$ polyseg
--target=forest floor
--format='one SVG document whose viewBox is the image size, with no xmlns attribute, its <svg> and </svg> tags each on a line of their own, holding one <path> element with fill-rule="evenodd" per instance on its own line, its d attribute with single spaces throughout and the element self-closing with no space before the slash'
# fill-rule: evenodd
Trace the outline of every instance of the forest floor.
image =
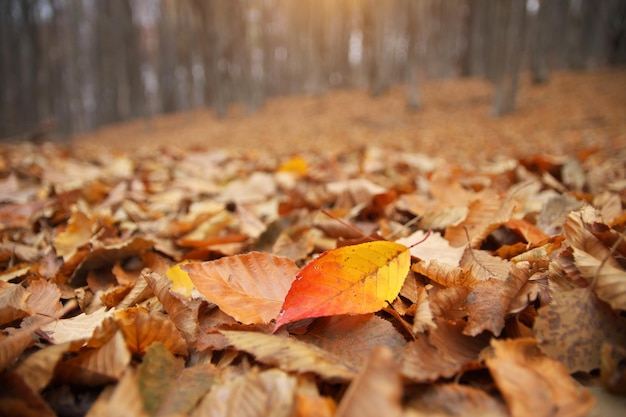
<svg viewBox="0 0 626 417">
<path fill-rule="evenodd" d="M 317 97 L 286 97 L 269 99 L 260 111 L 250 114 L 239 106 L 233 106 L 227 118 L 218 121 L 208 109 L 158 117 L 151 121 L 142 120 L 110 126 L 77 137 L 74 142 L 77 146 L 98 145 L 122 151 L 169 146 L 179 147 L 261 149 L 277 154 L 304 152 L 320 152 L 361 149 L 367 145 L 421 153 L 462 163 L 469 160 L 476 162 L 503 157 L 521 157 L 540 154 L 565 155 L 594 147 L 607 150 L 626 145 L 626 71 L 614 69 L 588 73 L 555 73 L 548 84 L 533 85 L 527 76 L 522 78 L 516 113 L 500 118 L 491 117 L 493 89 L 492 84 L 480 79 L 443 80 L 427 82 L 423 88 L 423 109 L 414 113 L 407 109 L 404 88 L 398 87 L 375 99 L 364 91 L 340 90 Z"/>
<path fill-rule="evenodd" d="M 418 112 L 407 111 L 402 87 L 375 99 L 360 91 L 341 90 L 318 97 L 271 98 L 259 112 L 250 115 L 236 105 L 222 121 L 203 110 L 123 123 L 60 142 L 0 143 L 0 415 L 67 416 L 369 416 L 622 416 L 626 398 L 626 69 L 585 73 L 556 73 L 547 85 L 522 84 L 516 113 L 497 119 L 490 116 L 492 87 L 481 80 L 440 80 L 424 85 L 424 108 Z"/>
</svg>

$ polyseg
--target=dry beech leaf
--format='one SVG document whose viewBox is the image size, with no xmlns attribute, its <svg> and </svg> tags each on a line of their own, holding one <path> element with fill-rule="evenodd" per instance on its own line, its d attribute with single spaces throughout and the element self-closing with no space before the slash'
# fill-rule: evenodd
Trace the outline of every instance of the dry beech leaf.
<svg viewBox="0 0 626 417">
<path fill-rule="evenodd" d="M 30 282 L 27 290 L 32 294 L 28 299 L 27 303 L 33 313 L 49 316 L 54 316 L 60 312 L 63 307 L 60 301 L 61 292 L 58 286 L 42 279 L 38 279 Z"/>
<path fill-rule="evenodd" d="M 498 336 L 505 326 L 505 317 L 513 300 L 523 286 L 529 278 L 528 271 L 511 264 L 510 271 L 504 280 L 491 278 L 480 281 L 476 284 L 469 295 L 465 298 L 464 305 L 469 317 L 466 326 L 464 330 L 464 334 L 475 336 L 486 330 Z"/>
<path fill-rule="evenodd" d="M 307 318 L 346 314 L 364 314 L 378 311 L 396 298 L 409 271 L 410 263 L 409 248 L 403 245 L 386 241 L 376 241 L 343 247 L 327 251 L 308 264 L 298 273 L 287 294 L 281 311 L 276 321 L 274 332 L 284 324 Z"/>
<path fill-rule="evenodd" d="M 359 369 L 365 364 L 373 349 L 377 346 L 385 346 L 393 352 L 395 357 L 399 357 L 406 344 L 404 337 L 397 331 L 391 323 L 371 314 L 366 315 L 342 316 L 325 317 L 317 319 L 310 325 L 305 334 L 294 336 L 299 340 L 315 345 L 352 365 L 355 369 Z"/>
<path fill-rule="evenodd" d="M 20 363 L 15 372 L 20 375 L 25 384 L 28 385 L 33 392 L 40 392 L 51 380 L 54 374 L 57 364 L 68 350 L 70 343 L 55 345 L 50 345 L 34 353 Z"/>
<path fill-rule="evenodd" d="M 0 281 L 0 325 L 4 325 L 13 321 L 29 316 L 32 312 L 27 303 L 28 299 L 31 294 L 21 285 L 7 283 Z"/>
<path fill-rule="evenodd" d="M 587 288 L 560 292 L 554 295 L 554 302 L 539 309 L 533 328 L 540 349 L 551 357 L 558 360 L 566 366 L 570 373 L 579 371 L 588 372 L 601 367 L 601 347 L 604 342 L 620 346 L 626 346 L 626 320 L 616 315 L 609 306 L 600 300 Z"/>
<path fill-rule="evenodd" d="M 47 336 L 50 341 L 55 344 L 89 339 L 96 328 L 100 326 L 106 318 L 112 315 L 113 311 L 106 312 L 104 308 L 102 308 L 90 314 L 82 313 L 74 317 L 55 321 L 41 327 L 41 329 Z"/>
<path fill-rule="evenodd" d="M 137 370 L 137 381 L 144 408 L 149 415 L 154 416 L 186 415 L 209 390 L 217 378 L 215 368 L 212 364 L 198 365 L 184 368 L 184 363 L 181 359 L 174 357 L 162 343 L 156 342 L 148 348 Z"/>
<path fill-rule="evenodd" d="M 312 372 L 328 380 L 342 381 L 351 380 L 356 374 L 356 370 L 353 366 L 316 346 L 290 338 L 254 332 L 220 330 L 230 344 L 237 349 L 251 354 L 259 361 L 266 364 L 275 365 L 286 371 L 302 373 Z"/>
<path fill-rule="evenodd" d="M 464 251 L 464 247 L 455 247 L 451 246 L 449 241 L 443 238 L 440 233 L 430 233 L 419 230 L 405 238 L 399 239 L 395 242 L 410 247 L 410 252 L 412 256 L 423 261 L 435 261 L 454 266 L 458 265 Z"/>
<path fill-rule="evenodd" d="M 431 331 L 427 335 L 418 337 L 416 341 L 410 342 L 402 356 L 402 374 L 409 379 L 419 383 L 435 381 L 440 378 L 449 378 L 464 369 L 474 367 L 481 350 L 488 345 L 488 339 L 484 337 L 468 337 L 462 333 L 463 323 L 453 324 L 442 320 L 436 322 L 437 328 Z"/>
<path fill-rule="evenodd" d="M 538 348 L 534 339 L 530 338 L 522 339 L 492 340 L 493 351 L 492 356 L 487 359 L 486 363 L 497 386 L 509 407 L 512 417 L 586 417 L 594 403 L 593 397 L 585 390 L 569 375 L 569 371 L 560 363 L 542 353 Z"/>
<path fill-rule="evenodd" d="M 514 206 L 510 200 L 501 197 L 495 194 L 483 195 L 469 204 L 469 211 L 465 219 L 461 222 L 452 226 L 447 227 L 444 237 L 449 241 L 452 246 L 457 247 L 462 246 L 469 243 L 471 248 L 477 248 L 489 234 L 503 223 L 510 219 Z"/>
<path fill-rule="evenodd" d="M 468 271 L 458 266 L 454 266 L 435 259 L 425 261 L 421 261 L 412 265 L 411 270 L 425 276 L 431 280 L 446 287 L 459 286 L 472 286 L 476 281 L 475 277 Z"/>
<path fill-rule="evenodd" d="M 459 266 L 464 269 L 470 272 L 473 277 L 479 280 L 495 279 L 506 280 L 511 266 L 511 262 L 493 255 L 486 251 L 473 249 L 469 247 L 467 247 L 460 261 Z"/>
<path fill-rule="evenodd" d="M 145 271 L 141 275 L 148 284 L 150 288 L 167 312 L 170 319 L 182 333 L 188 343 L 193 343 L 196 339 L 199 327 L 198 313 L 202 301 L 199 299 L 190 300 L 171 290 L 171 282 L 161 274 Z"/>
<path fill-rule="evenodd" d="M 574 247 L 574 254 L 575 264 L 587 280 L 594 283 L 594 291 L 600 299 L 610 304 L 613 309 L 618 310 L 626 310 L 626 271 L 614 267 L 593 257 L 593 256 Z"/>
<path fill-rule="evenodd" d="M 435 384 L 426 389 L 410 400 L 408 417 L 460 417 L 469 416 L 492 417 L 509 417 L 509 414 L 504 404 L 490 396 L 485 391 L 469 386 L 451 383 L 447 384 Z"/>
<path fill-rule="evenodd" d="M 21 380 L 20 376 L 13 372 L 4 372 L 0 374 L 0 385 L 2 388 L 0 391 L 0 416 L 39 417 L 56 417 L 57 415 L 44 400 Z"/>
<path fill-rule="evenodd" d="M 284 298 L 292 281 L 299 270 L 297 266 L 289 259 L 258 252 L 251 252 L 246 254 L 225 257 L 215 261 L 185 264 L 181 266 L 182 270 L 186 271 L 199 292 L 211 302 L 217 305 L 225 312 L 244 324 L 255 324 L 268 323 L 278 315 Z"/>
<path fill-rule="evenodd" d="M 338 406 L 336 417 L 377 417 L 383 413 L 387 417 L 402 417 L 401 399 L 403 390 L 398 365 L 394 360 L 394 353 L 388 348 L 384 346 L 377 346 L 372 352 L 364 368 L 353 380 Z"/>
<path fill-rule="evenodd" d="M 290 417 L 294 408 L 294 394 L 297 384 L 296 378 L 278 369 L 273 369 L 260 372 L 256 367 L 244 375 L 239 375 L 215 387 L 204 398 L 192 416 L 205 416 L 248 417 L 266 416 L 271 417 Z"/>
<path fill-rule="evenodd" d="M 117 323 L 123 333 L 127 345 L 130 351 L 134 354 L 144 354 L 149 346 L 155 342 L 162 342 L 173 354 L 187 356 L 188 352 L 186 343 L 182 336 L 171 320 L 164 314 L 154 311 L 149 311 L 140 307 L 129 308 L 115 312 L 114 316 Z"/>
<path fill-rule="evenodd" d="M 86 417 L 126 417 L 130 416 L 139 417 L 148 417 L 143 405 L 138 386 L 137 377 L 132 367 L 128 367 L 117 385 L 105 387 L 86 415 Z"/>
<path fill-rule="evenodd" d="M 57 368 L 57 379 L 65 383 L 86 386 L 99 386 L 116 381 L 121 377 L 131 360 L 131 354 L 126 346 L 124 339 L 120 331 L 116 331 L 108 341 L 100 347 L 94 348 L 87 347 L 75 354 L 69 359 L 59 364 Z"/>
<path fill-rule="evenodd" d="M 74 207 L 66 229 L 57 235 L 54 241 L 54 245 L 57 255 L 61 256 L 67 262 L 76 252 L 78 248 L 86 244 L 90 241 L 96 226 L 96 224 L 92 218 L 75 207 Z"/>
<path fill-rule="evenodd" d="M 305 376 L 299 376 L 295 396 L 294 417 L 331 417 L 335 416 L 336 408 L 336 402 L 330 397 L 320 395 L 316 381 Z"/>
<path fill-rule="evenodd" d="M 433 312 L 431 308 L 427 290 L 423 287 L 418 287 L 417 290 L 418 294 L 415 306 L 412 329 L 413 333 L 416 334 L 422 333 L 430 329 L 436 329 L 437 325 L 435 321 Z"/>
</svg>

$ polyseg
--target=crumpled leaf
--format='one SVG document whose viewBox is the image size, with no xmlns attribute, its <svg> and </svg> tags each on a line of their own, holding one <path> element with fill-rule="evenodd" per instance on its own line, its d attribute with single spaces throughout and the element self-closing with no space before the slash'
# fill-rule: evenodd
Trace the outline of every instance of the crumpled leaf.
<svg viewBox="0 0 626 417">
<path fill-rule="evenodd" d="M 362 368 L 376 346 L 385 346 L 393 352 L 395 357 L 399 357 L 406 344 L 404 337 L 397 331 L 391 323 L 371 314 L 366 315 L 340 316 L 325 317 L 315 320 L 308 328 L 306 333 L 294 336 L 299 340 L 315 345 L 351 364 L 356 369 Z"/>
<path fill-rule="evenodd" d="M 137 382 L 144 409 L 149 416 L 186 415 L 209 390 L 217 378 L 215 366 L 208 364 L 185 368 L 182 360 L 173 356 L 168 349 L 161 342 L 156 342 L 148 347 L 142 361 L 137 370 Z"/>
<path fill-rule="evenodd" d="M 581 371 L 588 372 L 601 366 L 601 347 L 605 342 L 620 346 L 626 346 L 626 320 L 616 315 L 609 306 L 597 298 L 588 288 L 560 292 L 554 296 L 554 302 L 549 305 L 540 308 L 533 329 L 540 349 L 551 357 L 558 360 L 566 366 L 570 373 Z"/>
<path fill-rule="evenodd" d="M 225 312 L 244 324 L 252 324 L 267 323 L 277 316 L 290 285 L 299 270 L 297 266 L 289 259 L 258 252 L 251 252 L 245 254 L 226 257 L 215 261 L 185 264 L 181 266 L 182 270 L 187 272 L 192 281 L 200 293 L 211 302 L 216 304 Z"/>
<path fill-rule="evenodd" d="M 538 348 L 534 339 L 530 338 L 508 340 L 492 340 L 493 355 L 486 360 L 486 364 L 498 387 L 508 405 L 513 417 L 567 417 L 586 416 L 594 404 L 594 400 L 590 393 L 585 390 L 569 375 L 569 371 L 560 363 L 542 353 Z"/>
<path fill-rule="evenodd" d="M 331 354 L 313 345 L 289 338 L 255 332 L 222 330 L 221 332 L 233 347 L 251 354 L 262 363 L 276 365 L 286 371 L 303 373 L 310 372 L 317 374 L 326 379 L 338 381 L 351 380 L 357 373 L 355 368 Z"/>
<path fill-rule="evenodd" d="M 402 385 L 398 365 L 394 360 L 394 354 L 390 349 L 381 345 L 373 350 L 365 366 L 352 382 L 337 408 L 336 417 L 377 417 L 383 412 L 386 417 L 402 417 L 402 411 L 401 401 L 402 395 Z"/>
<path fill-rule="evenodd" d="M 488 345 L 488 339 L 484 337 L 470 337 L 462 334 L 463 323 L 455 324 L 440 320 L 436 322 L 437 328 L 429 332 L 427 337 L 418 337 L 415 341 L 408 343 L 407 347 L 402 356 L 402 375 L 416 382 L 427 382 L 434 381 L 440 378 L 450 378 L 462 369 L 476 367 L 474 363 L 478 361 L 478 356 L 481 350 Z"/>
<path fill-rule="evenodd" d="M 149 311 L 141 307 L 134 307 L 118 311 L 114 313 L 115 320 L 123 333 L 127 345 L 131 352 L 135 354 L 144 354 L 150 345 L 155 342 L 161 342 L 169 349 L 172 354 L 186 356 L 188 355 L 187 346 L 185 341 L 181 334 L 172 321 L 164 314 L 154 311 Z"/>
<path fill-rule="evenodd" d="M 411 398 L 409 405 L 410 412 L 409 416 L 414 417 L 458 417 L 469 416 L 492 417 L 508 417 L 509 414 L 506 408 L 502 403 L 490 396 L 484 391 L 470 386 L 453 383 L 446 384 L 436 384 L 419 393 L 418 396 Z"/>
<path fill-rule="evenodd" d="M 258 416 L 277 417 L 291 417 L 294 406 L 294 394 L 297 387 L 297 379 L 278 369 L 273 369 L 260 372 L 256 367 L 244 375 L 239 375 L 213 388 L 196 410 L 197 416 L 229 416 L 254 417 Z"/>
<path fill-rule="evenodd" d="M 614 267 L 593 257 L 589 254 L 574 247 L 574 253 L 575 263 L 585 278 L 594 284 L 594 290 L 598 297 L 609 304 L 614 310 L 626 310 L 626 271 Z"/>
<path fill-rule="evenodd" d="M 325 252 L 300 271 L 288 292 L 275 326 L 274 331 L 284 324 L 307 318 L 344 314 L 364 314 L 378 311 L 396 298 L 408 273 L 410 265 L 409 247 L 392 242 L 376 241 L 343 247 Z"/>
<path fill-rule="evenodd" d="M 27 303 L 31 293 L 25 289 L 22 285 L 7 283 L 0 281 L 0 326 L 22 318 L 26 317 L 32 313 Z"/>
</svg>

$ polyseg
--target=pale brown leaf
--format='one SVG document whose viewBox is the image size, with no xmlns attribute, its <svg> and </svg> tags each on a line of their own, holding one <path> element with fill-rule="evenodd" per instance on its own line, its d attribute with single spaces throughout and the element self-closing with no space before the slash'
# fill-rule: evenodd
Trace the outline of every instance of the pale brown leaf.
<svg viewBox="0 0 626 417">
<path fill-rule="evenodd" d="M 609 306 L 600 300 L 588 289 L 575 289 L 556 293 L 553 303 L 538 310 L 539 314 L 535 321 L 533 328 L 540 349 L 548 355 L 564 364 L 571 373 L 578 371 L 588 372 L 601 366 L 601 347 L 604 342 L 622 346 L 626 345 L 626 320 L 616 315 Z"/>
<path fill-rule="evenodd" d="M 276 318 L 281 310 L 284 299 L 299 269 L 290 259 L 259 252 L 253 252 L 245 254 L 232 256 L 209 262 L 186 264 L 180 267 L 188 273 L 196 288 L 211 302 L 218 305 L 222 310 L 244 324 L 267 323 Z"/>
<path fill-rule="evenodd" d="M 106 387 L 101 393 L 85 417 L 126 417 L 130 416 L 141 417 L 149 417 L 144 408 L 140 394 L 136 375 L 132 367 L 127 369 L 117 385 Z"/>
<path fill-rule="evenodd" d="M 436 384 L 419 393 L 416 397 L 411 398 L 409 405 L 409 412 L 407 417 L 463 417 L 467 416 L 486 417 L 508 417 L 509 414 L 504 404 L 490 396 L 484 391 L 473 387 L 454 383 L 449 383 L 445 384 Z"/>
<path fill-rule="evenodd" d="M 418 337 L 416 341 L 410 342 L 402 356 L 402 375 L 416 382 L 430 382 L 438 379 L 451 377 L 462 369 L 475 367 L 480 352 L 488 343 L 488 339 L 484 337 L 470 337 L 462 334 L 463 323 L 453 324 L 443 320 L 438 320 L 436 329 L 430 331 L 426 337 Z"/>
<path fill-rule="evenodd" d="M 123 334 L 127 345 L 130 351 L 135 354 L 144 354 L 147 348 L 154 342 L 162 342 L 173 354 L 187 356 L 188 352 L 186 342 L 172 321 L 164 314 L 154 311 L 148 311 L 141 307 L 134 307 L 115 312 L 114 317 Z"/>
<path fill-rule="evenodd" d="M 302 373 L 310 372 L 315 373 L 326 379 L 341 381 L 351 380 L 356 374 L 356 369 L 346 362 L 323 350 L 311 344 L 285 337 L 254 332 L 238 331 L 228 331 L 222 330 L 221 332 L 233 347 L 251 354 L 259 361 L 266 364 L 276 365 L 286 371 Z"/>
<path fill-rule="evenodd" d="M 402 395 L 402 385 L 398 366 L 394 359 L 394 353 L 384 345 L 373 349 L 365 366 L 352 382 L 339 404 L 336 414 L 339 417 L 378 417 L 382 411 L 386 417 L 402 417 L 401 401 Z"/>
<path fill-rule="evenodd" d="M 32 313 L 27 303 L 31 293 L 18 284 L 11 284 L 0 281 L 0 326 L 25 317 Z"/>
<path fill-rule="evenodd" d="M 543 354 L 538 348 L 534 339 L 492 340 L 493 355 L 485 361 L 498 388 L 503 396 L 509 407 L 512 417 L 583 417 L 587 415 L 594 403 L 593 397 L 585 390 L 569 375 L 569 371 L 560 363 Z"/>
<path fill-rule="evenodd" d="M 626 310 L 626 271 L 620 268 L 616 268 L 600 260 L 581 250 L 574 248 L 574 253 L 575 263 L 583 275 L 588 281 L 593 283 L 595 292 L 600 299 L 608 303 L 614 310 Z"/>
</svg>

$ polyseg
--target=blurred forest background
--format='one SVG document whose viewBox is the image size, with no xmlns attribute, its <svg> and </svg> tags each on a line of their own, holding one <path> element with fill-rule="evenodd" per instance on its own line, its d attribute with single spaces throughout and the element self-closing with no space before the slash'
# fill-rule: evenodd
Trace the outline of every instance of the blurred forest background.
<svg viewBox="0 0 626 417">
<path fill-rule="evenodd" d="M 393 85 L 407 83 L 407 105 L 414 110 L 422 105 L 420 86 L 426 79 L 448 77 L 483 77 L 494 82 L 493 115 L 500 115 L 514 110 L 519 73 L 527 69 L 536 83 L 549 81 L 550 71 L 566 69 L 587 70 L 626 63 L 626 0 L 186 0 L 0 0 L 0 138 L 30 138 L 46 132 L 69 135 L 112 123 L 208 106 L 220 117 L 227 116 L 230 103 L 243 103 L 251 112 L 260 107 L 269 96 L 304 94 L 318 95 L 335 88 L 362 88 L 377 96 Z"/>
</svg>

